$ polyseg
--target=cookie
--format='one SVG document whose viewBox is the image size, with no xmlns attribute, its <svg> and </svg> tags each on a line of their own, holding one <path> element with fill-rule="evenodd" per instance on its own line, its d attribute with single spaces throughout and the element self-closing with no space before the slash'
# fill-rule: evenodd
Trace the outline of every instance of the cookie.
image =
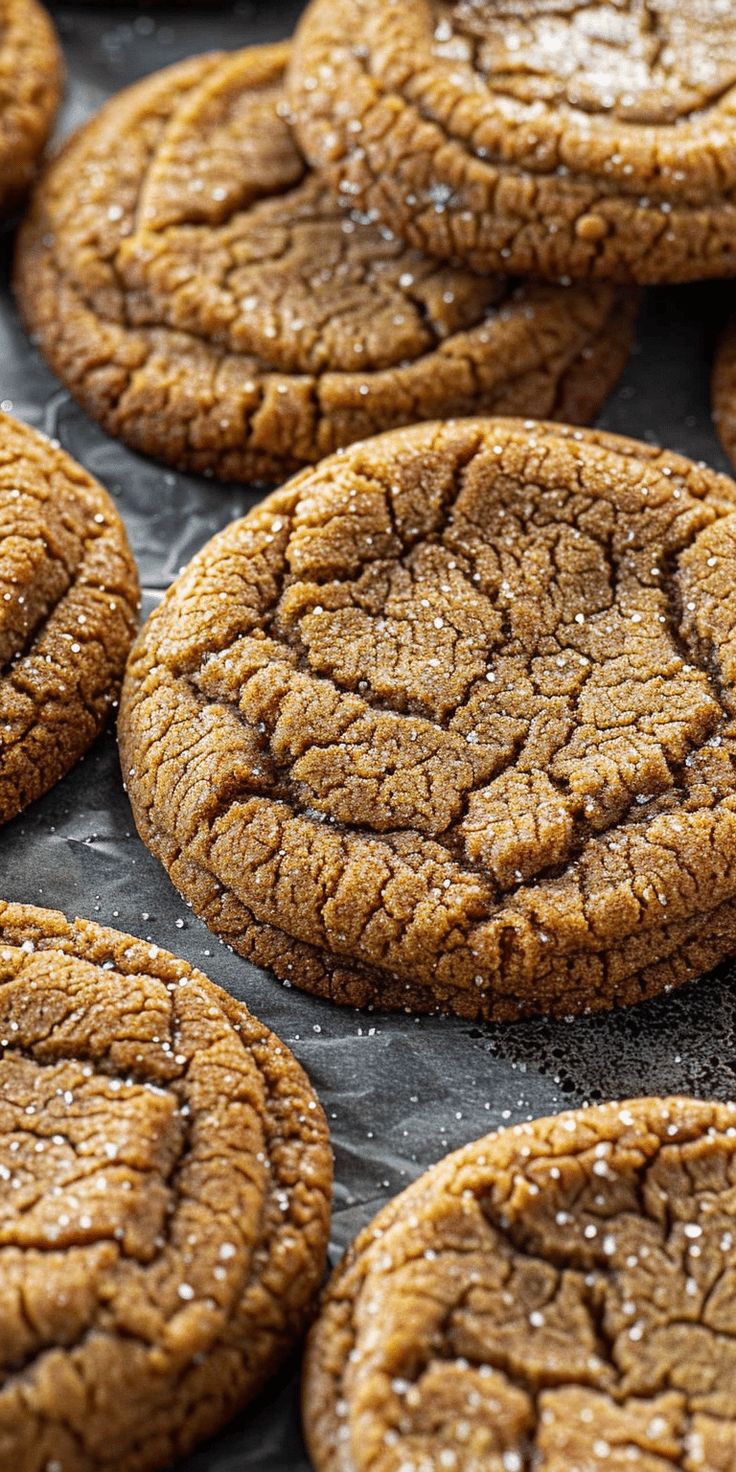
<svg viewBox="0 0 736 1472">
<path fill-rule="evenodd" d="M 732 462 L 736 465 L 736 319 L 731 319 L 722 334 L 716 348 L 712 379 L 713 416 L 716 429 L 724 449 Z"/>
<path fill-rule="evenodd" d="M 0 1296 L 4 1321 L 0 1353 L 0 1463 L 26 1472 L 144 1472 L 168 1465 L 219 1426 L 255 1394 L 302 1330 L 321 1279 L 329 1221 L 331 1162 L 326 1121 L 309 1081 L 288 1049 L 241 1005 L 192 967 L 147 942 L 51 911 L 1 902 L 0 918 L 0 1177 L 4 1183 L 0 1213 Z"/>
<path fill-rule="evenodd" d="M 137 627 L 138 577 L 123 524 L 108 494 L 86 471 L 50 441 L 6 415 L 0 413 L 0 823 L 7 821 L 55 784 L 74 765 L 105 726 L 111 707 L 116 705 L 125 662 Z"/>
<path fill-rule="evenodd" d="M 524 272 L 552 279 L 602 277 L 620 281 L 663 282 L 736 274 L 736 154 L 732 141 L 736 96 L 736 40 L 731 7 L 720 0 L 522 0 L 313 0 L 298 31 L 289 91 L 304 152 L 351 205 L 375 215 L 409 243 L 440 258 L 464 261 L 477 270 Z"/>
<path fill-rule="evenodd" d="M 149 78 L 115 98 L 75 137 L 44 177 L 18 249 L 15 284 L 24 317 L 53 369 L 92 416 L 134 448 L 180 467 L 234 479 L 271 479 L 377 430 L 436 416 L 486 411 L 542 414 L 578 422 L 594 417 L 624 365 L 632 335 L 636 297 L 609 285 L 569 289 L 525 285 L 432 263 L 360 214 L 346 214 L 306 165 L 293 139 L 281 85 L 289 47 L 277 46 L 195 58 Z"/>
<path fill-rule="evenodd" d="M 174 585 L 137 640 L 126 673 L 119 726 L 124 774 L 140 833 L 197 912 L 233 946 L 294 984 L 342 1002 L 502 1019 L 537 1013 L 570 1014 L 646 998 L 702 973 L 736 949 L 736 733 L 732 716 L 736 675 L 736 485 L 678 456 L 613 436 L 512 420 L 469 420 L 399 430 L 348 449 L 299 476 L 208 543 Z"/>
<path fill-rule="evenodd" d="M 733 1283 L 736 1272 L 736 1105 L 651 1098 L 585 1109 L 502 1130 L 446 1158 L 389 1205 L 359 1237 L 332 1278 L 307 1348 L 303 1417 L 315 1472 L 519 1472 L 532 1467 L 556 1472 L 725 1472 L 736 1464 L 736 1418 L 732 1390 L 735 1365 Z"/>
<path fill-rule="evenodd" d="M 61 97 L 63 70 L 61 54 L 50 18 L 37 0 L 0 0 L 0 77 L 2 81 L 2 94 L 0 98 L 0 215 L 6 215 L 19 201 L 33 179 L 38 161 L 53 125 Z"/>
</svg>

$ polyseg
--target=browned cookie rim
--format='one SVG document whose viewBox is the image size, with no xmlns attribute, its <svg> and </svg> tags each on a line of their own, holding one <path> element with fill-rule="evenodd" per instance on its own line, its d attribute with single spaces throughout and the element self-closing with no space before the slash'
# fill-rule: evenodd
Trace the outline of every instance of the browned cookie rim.
<svg viewBox="0 0 736 1472">
<path fill-rule="evenodd" d="M 48 1149 L 85 1127 L 85 1103 L 75 1104 L 76 1092 L 92 1091 L 93 1120 L 108 1098 L 111 1111 L 107 1137 L 122 1141 L 107 1168 L 119 1199 L 106 1225 L 105 1194 L 95 1196 L 93 1165 L 102 1148 L 88 1141 L 87 1169 L 77 1188 L 90 1215 L 75 1220 L 61 1214 L 48 1244 L 33 1245 L 57 1208 L 27 1203 L 17 1252 L 43 1250 L 51 1273 L 58 1241 L 69 1259 L 69 1283 L 73 1287 L 84 1251 L 93 1289 L 98 1278 L 99 1301 L 82 1308 L 79 1333 L 58 1338 L 38 1327 L 36 1352 L 13 1363 L 13 1352 L 0 1389 L 0 1448 L 18 1458 L 43 1446 L 49 1459 L 78 1456 L 80 1467 L 153 1469 L 184 1453 L 253 1396 L 300 1334 L 321 1280 L 328 1231 L 331 1158 L 326 1120 L 308 1078 L 287 1047 L 240 1004 L 188 964 L 149 943 L 85 920 L 68 921 L 59 912 L 0 902 L 0 951 L 3 1059 L 24 1070 L 65 1076 L 79 1063 L 79 1077 L 51 1118 L 41 1090 L 32 1128 L 49 1134 Z M 70 1440 L 66 1414 L 53 1415 L 54 1388 L 86 1373 L 96 1395 Z M 179 1125 L 180 1142 L 158 1182 L 156 1159 L 166 1140 L 168 1098 Z M 130 1112 L 150 1087 L 160 1123 L 140 1124 Z M 115 1215 L 121 1204 L 118 1170 L 131 1172 L 128 1217 Z M 63 1197 L 69 1198 L 68 1163 L 53 1164 Z M 13 1256 L 6 1220 L 2 1225 L 4 1257 Z M 25 1420 L 13 1430 L 13 1406 L 23 1403 Z M 116 1125 L 116 1108 L 129 1111 L 130 1125 Z M 36 1026 L 37 1044 L 17 1042 Z M 119 1016 L 114 1003 L 118 988 L 126 1002 Z M 43 1324 L 42 1302 L 37 1302 L 35 1327 Z M 43 1218 L 29 1236 L 34 1211 Z M 212 1384 L 208 1363 L 220 1365 Z M 145 1019 L 136 1027 L 137 1003 Z M 19 1329 L 8 1319 L 8 1337 Z"/>
</svg>

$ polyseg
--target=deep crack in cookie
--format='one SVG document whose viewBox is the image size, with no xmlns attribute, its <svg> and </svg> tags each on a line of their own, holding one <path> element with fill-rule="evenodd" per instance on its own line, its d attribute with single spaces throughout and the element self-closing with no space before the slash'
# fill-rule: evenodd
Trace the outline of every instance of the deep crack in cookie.
<svg viewBox="0 0 736 1472">
<path fill-rule="evenodd" d="M 412 245 L 444 259 L 460 259 L 478 270 L 506 270 L 540 276 L 667 282 L 736 274 L 736 155 L 732 141 L 736 102 L 736 32 L 727 0 L 409 0 L 314 0 L 298 28 L 289 88 L 305 154 L 350 204 L 373 214 Z"/>
<path fill-rule="evenodd" d="M 132 446 L 181 467 L 236 479 L 274 479 L 355 439 L 414 420 L 483 411 L 530 413 L 582 423 L 594 417 L 625 364 L 633 329 L 636 295 L 604 284 L 570 288 L 529 285 L 440 265 L 411 250 L 356 212 L 347 215 L 306 165 L 294 142 L 281 84 L 289 47 L 279 46 L 195 58 L 148 78 L 116 97 L 74 137 L 45 175 L 18 247 L 15 285 L 24 317 L 52 367 L 90 414 Z"/>
<path fill-rule="evenodd" d="M 139 831 L 198 913 L 237 949 L 296 985 L 340 1001 L 505 1019 L 531 1013 L 573 1013 L 649 997 L 701 973 L 736 949 L 736 734 L 733 723 L 735 658 L 736 488 L 730 480 L 673 454 L 614 436 L 514 421 L 471 420 L 397 431 L 350 448 L 301 475 L 212 540 L 195 558 L 148 621 L 129 660 L 119 725 L 123 766 Z"/>
<path fill-rule="evenodd" d="M 329 1221 L 331 1162 L 326 1121 L 309 1082 L 287 1047 L 236 1001 L 196 970 L 152 944 L 52 911 L 0 902 L 0 1295 L 3 1329 L 0 1347 L 0 1463 L 26 1472 L 149 1472 L 180 1457 L 254 1395 L 302 1331 L 322 1276 Z"/>
<path fill-rule="evenodd" d="M 75 764 L 106 724 L 111 707 L 116 704 L 125 664 L 138 621 L 138 577 L 123 524 L 108 494 L 84 469 L 44 437 L 2 413 L 0 417 L 0 823 L 7 821 L 47 790 Z"/>
</svg>

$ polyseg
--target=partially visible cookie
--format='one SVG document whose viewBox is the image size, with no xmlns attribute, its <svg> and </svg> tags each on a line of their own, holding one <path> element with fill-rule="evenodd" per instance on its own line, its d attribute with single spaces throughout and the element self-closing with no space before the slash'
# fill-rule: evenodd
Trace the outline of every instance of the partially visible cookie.
<svg viewBox="0 0 736 1472">
<path fill-rule="evenodd" d="M 0 0 L 0 215 L 5 214 L 16 204 L 31 182 L 40 156 L 52 127 L 60 101 L 63 75 L 61 54 L 50 18 L 37 0 Z"/>
<path fill-rule="evenodd" d="M 44 437 L 4 414 L 0 415 L 0 823 L 5 822 L 48 789 L 73 766 L 103 728 L 118 695 L 125 662 L 137 625 L 138 577 L 123 524 L 108 494 L 85 470 Z"/>
<path fill-rule="evenodd" d="M 736 318 L 732 318 L 724 329 L 716 348 L 712 379 L 713 416 L 716 429 L 722 444 L 732 463 L 736 466 Z"/>
<path fill-rule="evenodd" d="M 313 0 L 297 30 L 289 88 L 300 140 L 308 158 L 352 204 L 373 213 L 414 247 L 485 270 L 505 270 L 540 276 L 666 282 L 736 274 L 736 151 L 732 143 L 736 105 L 736 30 L 727 0 L 409 0 Z"/>
<path fill-rule="evenodd" d="M 536 1013 L 569 1014 L 642 1000 L 700 974 L 736 950 L 736 485 L 678 456 L 611 435 L 513 420 L 468 420 L 395 431 L 348 449 L 303 473 L 208 543 L 173 586 L 140 635 L 128 664 L 119 724 L 123 769 L 139 831 L 196 911 L 233 946 L 297 986 L 351 1005 L 445 1011 L 500 1020 Z"/>
<path fill-rule="evenodd" d="M 24 317 L 53 369 L 92 416 L 135 448 L 178 466 L 239 480 L 282 478 L 284 473 L 373 432 L 420 419 L 490 410 L 541 415 L 579 422 L 593 418 L 624 366 L 633 333 L 636 296 L 608 285 L 569 288 L 528 285 L 437 264 L 403 245 L 365 214 L 346 212 L 308 169 L 294 141 L 282 87 L 287 45 L 198 57 L 156 74 L 117 96 L 74 137 L 45 175 L 19 242 L 15 285 Z"/>
<path fill-rule="evenodd" d="M 649 1098 L 576 1111 L 491 1134 L 440 1162 L 380 1213 L 358 1238 L 330 1282 L 306 1353 L 303 1420 L 315 1472 L 524 1472 L 728 1472 L 736 1463 L 734 1295 L 736 1272 L 736 1106 L 681 1098 Z"/>
<path fill-rule="evenodd" d="M 0 1295 L 4 1328 L 0 1340 L 0 1465 L 24 1472 L 144 1472 L 171 1464 L 252 1398 L 301 1333 L 321 1280 L 329 1222 L 331 1161 L 326 1121 L 307 1078 L 288 1049 L 241 1005 L 193 968 L 149 943 L 52 911 L 0 902 Z"/>
</svg>

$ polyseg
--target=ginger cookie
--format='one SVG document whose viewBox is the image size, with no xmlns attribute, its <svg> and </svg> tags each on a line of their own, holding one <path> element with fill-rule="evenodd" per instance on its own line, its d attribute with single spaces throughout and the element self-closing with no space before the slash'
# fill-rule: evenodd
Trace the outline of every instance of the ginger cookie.
<svg viewBox="0 0 736 1472">
<path fill-rule="evenodd" d="M 736 318 L 732 318 L 728 323 L 717 345 L 712 376 L 713 419 L 723 447 L 732 462 L 736 466 Z"/>
<path fill-rule="evenodd" d="M 303 1401 L 306 1432 L 315 1472 L 522 1472 L 533 1467 L 545 1472 L 724 1472 L 736 1465 L 734 1282 L 736 1271 L 736 1106 L 681 1098 L 648 1098 L 580 1110 L 502 1130 L 447 1157 L 384 1209 L 358 1238 L 330 1282 L 307 1350 Z"/>
<path fill-rule="evenodd" d="M 0 99 L 0 215 L 5 215 L 15 206 L 32 181 L 38 161 L 53 125 L 61 97 L 63 70 L 61 54 L 50 18 L 37 0 L 0 0 L 0 73 L 2 92 Z"/>
<path fill-rule="evenodd" d="M 469 420 L 396 431 L 355 446 L 303 473 L 213 539 L 195 558 L 148 621 L 128 662 L 119 727 L 124 772 L 140 834 L 200 916 L 236 949 L 296 985 L 345 1003 L 506 1019 L 532 1014 L 568 1014 L 641 1000 L 698 975 L 736 950 L 736 597 L 736 485 L 674 454 L 611 435 L 511 420 Z"/>
<path fill-rule="evenodd" d="M 23 315 L 51 366 L 89 413 L 134 448 L 183 468 L 235 479 L 274 479 L 347 443 L 386 428 L 432 417 L 491 410 L 583 421 L 593 418 L 624 366 L 632 336 L 636 297 L 620 288 L 525 285 L 432 262 L 358 212 L 346 213 L 306 165 L 294 141 L 281 83 L 290 48 L 281 45 L 195 58 L 148 78 L 115 98 L 67 146 L 41 183 L 17 253 L 16 286 Z"/>
<path fill-rule="evenodd" d="M 0 1172 L 2 1182 L 0 1273 L 3 1331 L 0 1347 L 0 1463 L 25 1472 L 144 1472 L 168 1465 L 217 1428 L 259 1390 L 303 1329 L 321 1280 L 329 1222 L 331 1161 L 326 1121 L 309 1081 L 289 1050 L 239 1003 L 186 963 L 141 940 L 54 912 L 2 902 L 0 906 Z"/>
<path fill-rule="evenodd" d="M 666 282 L 736 274 L 736 151 L 732 145 L 736 103 L 736 36 L 731 5 L 721 0 L 461 0 L 313 0 L 297 32 L 289 91 L 304 152 L 351 204 L 374 214 L 412 245 L 443 259 L 464 261 L 477 270 L 509 270 L 552 279 L 598 277 L 621 281 Z"/>
<path fill-rule="evenodd" d="M 84 469 L 44 437 L 4 414 L 0 415 L 0 824 L 10 819 L 59 780 L 73 766 L 104 727 L 118 696 L 125 663 L 137 626 L 138 578 L 124 526 L 107 492 Z"/>
</svg>

